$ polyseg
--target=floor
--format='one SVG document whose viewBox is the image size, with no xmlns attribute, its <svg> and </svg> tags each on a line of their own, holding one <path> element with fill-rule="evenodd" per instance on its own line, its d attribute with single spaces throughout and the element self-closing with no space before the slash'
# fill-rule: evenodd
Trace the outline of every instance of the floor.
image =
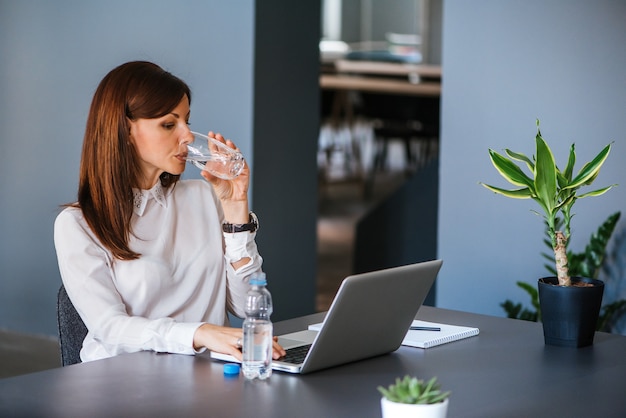
<svg viewBox="0 0 626 418">
<path fill-rule="evenodd" d="M 318 227 L 318 275 L 317 284 L 318 288 L 316 306 L 318 311 L 327 310 L 343 278 L 351 273 L 354 230 L 356 223 L 367 211 L 401 184 L 405 175 L 399 171 L 382 173 L 376 177 L 370 197 L 364 198 L 362 184 L 342 181 L 331 182 L 320 187 Z M 3 378 L 40 371 L 61 366 L 58 341 L 55 337 L 22 334 L 0 329 L 0 378 Z"/>
<path fill-rule="evenodd" d="M 0 378 L 9 377 L 59 367 L 61 366 L 60 354 L 58 340 L 54 337 L 16 333 L 8 330 L 0 329 Z"/>
<path fill-rule="evenodd" d="M 353 242 L 356 224 L 368 211 L 396 189 L 406 178 L 401 170 L 381 173 L 377 176 L 373 185 L 371 195 L 367 199 L 363 197 L 362 187 L 358 183 L 344 182 L 330 183 L 320 189 L 320 195 L 317 228 L 317 258 L 317 294 L 316 305 L 317 311 L 324 311 L 328 309 L 343 279 L 352 273 L 353 259 Z"/>
</svg>

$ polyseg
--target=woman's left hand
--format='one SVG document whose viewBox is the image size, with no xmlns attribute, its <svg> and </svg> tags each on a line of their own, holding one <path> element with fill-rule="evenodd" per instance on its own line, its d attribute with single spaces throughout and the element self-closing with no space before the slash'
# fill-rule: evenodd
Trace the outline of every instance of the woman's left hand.
<svg viewBox="0 0 626 418">
<path fill-rule="evenodd" d="M 212 184 L 217 196 L 222 202 L 229 201 L 233 202 L 242 201 L 247 201 L 248 196 L 247 196 L 249 185 L 249 168 L 247 163 L 244 159 L 244 167 L 241 173 L 235 178 L 231 180 L 222 179 L 213 175 L 206 170 L 202 170 L 201 174 L 206 180 Z M 231 140 L 226 140 L 221 134 L 210 131 L 208 136 L 216 139 L 231 148 L 238 151 L 240 151 Z"/>
</svg>

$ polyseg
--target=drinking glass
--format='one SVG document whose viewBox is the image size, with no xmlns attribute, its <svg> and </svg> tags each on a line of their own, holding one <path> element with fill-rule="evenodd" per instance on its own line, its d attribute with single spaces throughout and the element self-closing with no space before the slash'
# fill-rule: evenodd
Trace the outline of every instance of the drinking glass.
<svg viewBox="0 0 626 418">
<path fill-rule="evenodd" d="M 242 154 L 223 143 L 215 139 L 196 132 L 191 132 L 193 136 L 193 141 L 187 144 L 187 155 L 186 160 L 202 170 L 205 170 L 217 177 L 228 180 L 234 179 L 240 174 L 244 167 L 244 158 Z"/>
</svg>

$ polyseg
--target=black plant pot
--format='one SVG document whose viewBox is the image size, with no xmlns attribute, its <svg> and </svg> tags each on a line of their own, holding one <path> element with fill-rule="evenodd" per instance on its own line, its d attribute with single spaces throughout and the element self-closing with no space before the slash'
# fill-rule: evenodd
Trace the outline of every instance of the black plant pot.
<svg viewBox="0 0 626 418">
<path fill-rule="evenodd" d="M 545 344 L 564 347 L 583 347 L 592 345 L 602 301 L 604 286 L 602 281 L 593 279 L 572 277 L 572 283 L 583 282 L 594 285 L 585 287 L 575 286 L 558 286 L 558 279 L 553 277 L 538 279 L 538 289 Z"/>
</svg>

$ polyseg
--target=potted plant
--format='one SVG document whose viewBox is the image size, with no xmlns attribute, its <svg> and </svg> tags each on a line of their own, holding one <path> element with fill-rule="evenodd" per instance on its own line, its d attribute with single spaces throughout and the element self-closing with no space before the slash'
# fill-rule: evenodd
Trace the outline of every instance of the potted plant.
<svg viewBox="0 0 626 418">
<path fill-rule="evenodd" d="M 609 216 L 590 237 L 584 251 L 576 253 L 567 249 L 569 275 L 598 279 L 601 270 L 613 270 L 604 264 L 609 257 L 607 246 L 621 215 L 620 210 Z M 515 283 L 530 296 L 533 310 L 525 307 L 520 303 L 515 303 L 508 299 L 500 305 L 505 311 L 509 318 L 540 322 L 541 316 L 537 287 L 525 282 L 519 281 Z M 615 332 L 614 328 L 619 321 L 621 316 L 626 312 L 626 299 L 616 299 L 602 305 L 595 331 Z M 550 263 L 544 265 L 550 274 L 556 275 L 552 246 L 549 237 L 543 241 L 550 250 L 550 255 L 544 251 L 541 255 Z M 622 276 L 617 272 L 614 285 L 619 287 Z M 609 288 L 605 281 L 605 293 Z"/>
<path fill-rule="evenodd" d="M 410 417 L 431 418 L 445 418 L 447 414 L 448 402 L 450 392 L 442 392 L 436 376 L 432 378 L 427 382 L 407 375 L 402 379 L 396 378 L 395 384 L 392 384 L 386 388 L 381 386 L 378 387 L 378 391 L 382 394 L 381 403 L 382 414 L 383 418 L 406 418 Z"/>
<path fill-rule="evenodd" d="M 574 175 L 576 156 L 574 144 L 570 147 L 569 157 L 565 169 L 561 170 L 557 167 L 552 151 L 541 135 L 537 119 L 536 150 L 532 160 L 523 154 L 506 149 L 506 157 L 489 148 L 489 153 L 492 164 L 502 176 L 517 189 L 505 189 L 481 183 L 487 189 L 507 197 L 521 199 L 532 199 L 537 202 L 543 213 L 554 254 L 556 276 L 538 279 L 538 291 L 544 331 L 545 343 L 550 345 L 580 347 L 592 345 L 604 288 L 603 282 L 596 279 L 580 277 L 570 277 L 566 245 L 571 236 L 572 207 L 577 200 L 585 197 L 602 195 L 611 189 L 614 185 L 580 194 L 578 190 L 593 183 L 610 152 L 612 144 L 605 146 L 596 157 L 582 167 L 578 173 Z M 562 215 L 562 229 L 557 227 L 558 214 Z M 518 163 L 526 166 L 532 175 L 528 176 Z"/>
</svg>

